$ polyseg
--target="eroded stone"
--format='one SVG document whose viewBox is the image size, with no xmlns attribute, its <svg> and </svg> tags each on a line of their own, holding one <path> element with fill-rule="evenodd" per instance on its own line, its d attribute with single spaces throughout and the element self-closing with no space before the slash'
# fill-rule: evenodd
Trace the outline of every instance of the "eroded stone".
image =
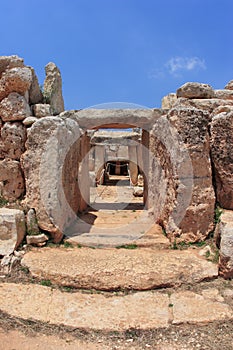
<svg viewBox="0 0 233 350">
<path fill-rule="evenodd" d="M 0 255 L 6 255 L 10 254 L 20 245 L 24 238 L 26 231 L 24 212 L 20 210 L 4 208 L 0 208 Z"/>
<path fill-rule="evenodd" d="M 16 92 L 12 92 L 5 98 L 0 102 L 0 116 L 3 121 L 15 121 L 22 120 L 30 116 L 31 115 L 31 111 L 29 106 L 24 97 Z"/>
</svg>

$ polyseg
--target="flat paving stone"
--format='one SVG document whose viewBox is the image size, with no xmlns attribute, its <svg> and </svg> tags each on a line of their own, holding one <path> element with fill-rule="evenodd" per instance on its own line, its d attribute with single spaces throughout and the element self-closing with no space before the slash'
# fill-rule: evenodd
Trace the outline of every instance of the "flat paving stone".
<svg viewBox="0 0 233 350">
<path fill-rule="evenodd" d="M 195 249 L 191 249 L 182 251 L 174 250 L 158 250 L 146 248 L 128 249 L 102 249 L 80 248 L 44 248 L 42 249 L 34 249 L 26 253 L 22 261 L 22 265 L 28 267 L 32 275 L 41 279 L 49 279 L 54 283 L 63 286 L 70 286 L 83 289 L 110 290 L 128 289 L 135 290 L 147 290 L 162 287 L 168 287 L 179 286 L 185 283 L 193 284 L 206 279 L 216 278 L 218 275 L 218 266 L 202 257 L 200 257 Z"/>
<path fill-rule="evenodd" d="M 22 285 L 11 283 L 3 283 L 0 287 L 0 300 L 1 310 L 13 316 L 25 319 L 37 320 L 56 325 L 62 325 L 74 327 L 74 328 L 110 331 L 123 331 L 131 328 L 144 329 L 152 329 L 169 327 L 170 324 L 187 323 L 192 323 L 196 324 L 200 323 L 233 318 L 233 313 L 231 308 L 226 304 L 211 300 L 200 295 L 189 291 L 174 293 L 170 296 L 168 294 L 154 291 L 140 292 L 122 296 L 98 294 L 88 294 L 79 292 L 69 293 L 36 284 Z"/>
<path fill-rule="evenodd" d="M 173 324 L 190 323 L 194 323 L 201 322 L 205 323 L 217 320 L 222 320 L 233 317 L 233 313 L 231 308 L 227 305 L 221 302 L 209 299 L 208 292 L 206 296 L 197 294 L 189 291 L 180 291 L 182 292 L 175 293 L 171 295 L 171 305 L 173 305 Z M 211 291 L 210 289 L 209 294 L 212 295 Z"/>
</svg>

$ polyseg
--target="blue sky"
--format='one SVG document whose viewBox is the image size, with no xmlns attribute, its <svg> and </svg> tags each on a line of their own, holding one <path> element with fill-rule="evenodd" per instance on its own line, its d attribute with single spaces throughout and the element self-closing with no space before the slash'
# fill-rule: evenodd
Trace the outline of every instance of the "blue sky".
<svg viewBox="0 0 233 350">
<path fill-rule="evenodd" d="M 51 61 L 55 62 L 61 70 L 63 82 L 63 94 L 66 109 L 79 109 L 102 103 L 116 102 L 126 102 L 139 104 L 150 108 L 160 107 L 162 96 L 174 91 L 186 81 L 197 81 L 210 84 L 216 89 L 224 88 L 227 82 L 233 79 L 233 26 L 232 22 L 233 0 L 58 0 L 54 1 L 44 0 L 12 0 L 1 2 L 1 24 L 0 28 L 1 48 L 1 55 L 16 54 L 24 58 L 26 64 L 34 67 L 41 84 L 44 79 L 44 66 Z"/>
</svg>

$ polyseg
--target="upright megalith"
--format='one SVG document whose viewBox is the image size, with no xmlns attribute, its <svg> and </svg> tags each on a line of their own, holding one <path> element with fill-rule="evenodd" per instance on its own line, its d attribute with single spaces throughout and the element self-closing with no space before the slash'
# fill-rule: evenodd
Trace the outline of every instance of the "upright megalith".
<svg viewBox="0 0 233 350">
<path fill-rule="evenodd" d="M 45 68 L 46 76 L 44 83 L 44 96 L 46 100 L 45 102 L 49 103 L 51 106 L 54 115 L 57 115 L 64 111 L 64 103 L 62 93 L 62 81 L 60 71 L 56 65 L 51 62 L 47 64 Z"/>
<path fill-rule="evenodd" d="M 151 135 L 150 150 L 154 157 L 151 167 L 151 185 L 153 189 L 148 192 L 154 194 L 154 211 L 155 219 L 164 226 L 169 236 L 173 239 L 190 242 L 205 239 L 213 228 L 213 224 L 215 201 L 214 190 L 212 184 L 212 176 L 210 156 L 210 150 L 208 129 L 209 117 L 208 113 L 194 108 L 184 108 L 173 108 L 167 115 L 156 122 L 152 130 Z"/>
<path fill-rule="evenodd" d="M 217 200 L 222 208 L 233 210 L 233 151 L 232 147 L 233 143 L 233 106 L 229 106 L 222 109 L 218 109 L 220 113 L 217 113 L 213 118 L 211 124 L 211 152 L 214 169 L 214 178 L 216 190 Z"/>
</svg>

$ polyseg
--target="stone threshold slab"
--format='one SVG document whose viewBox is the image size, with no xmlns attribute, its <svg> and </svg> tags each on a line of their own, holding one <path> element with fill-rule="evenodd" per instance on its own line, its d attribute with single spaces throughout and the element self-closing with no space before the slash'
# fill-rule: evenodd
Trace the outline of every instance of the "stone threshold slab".
<svg viewBox="0 0 233 350">
<path fill-rule="evenodd" d="M 218 266 L 198 255 L 198 251 L 194 249 L 181 251 L 175 250 L 164 250 L 146 248 L 134 249 L 93 249 L 81 247 L 83 248 L 51 248 L 35 249 L 26 253 L 22 261 L 22 265 L 28 267 L 33 277 L 41 279 L 48 279 L 55 284 L 63 286 L 70 286 L 82 289 L 111 290 L 147 290 L 168 287 L 179 286 L 184 283 L 193 284 L 204 280 L 216 278 L 218 275 Z"/>
<path fill-rule="evenodd" d="M 219 296 L 212 299 L 205 295 L 198 294 L 188 291 L 173 293 L 170 297 L 168 294 L 159 292 L 140 292 L 123 296 L 108 296 L 101 294 L 69 293 L 43 286 L 33 284 L 23 285 L 11 283 L 4 283 L 0 285 L 0 300 L 1 310 L 15 317 L 39 321 L 57 325 L 63 325 L 83 329 L 88 329 L 110 331 L 123 331 L 131 328 L 144 329 L 152 329 L 169 327 L 170 324 L 192 323 L 196 324 L 216 321 L 218 320 L 233 319 L 233 312 L 229 305 L 219 301 Z"/>
</svg>

